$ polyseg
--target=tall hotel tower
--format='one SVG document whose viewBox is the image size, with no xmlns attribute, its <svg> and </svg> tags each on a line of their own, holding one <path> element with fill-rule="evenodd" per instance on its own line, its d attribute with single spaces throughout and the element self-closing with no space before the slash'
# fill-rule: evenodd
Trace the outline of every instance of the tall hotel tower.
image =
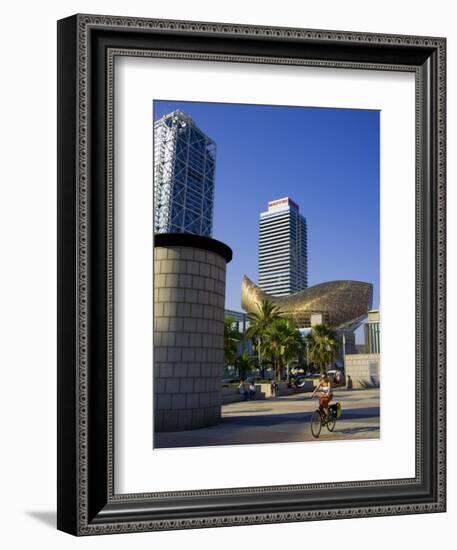
<svg viewBox="0 0 457 550">
<path fill-rule="evenodd" d="M 286 296 L 304 289 L 308 286 L 308 262 L 307 239 L 307 227 L 305 218 L 300 214 L 298 205 L 288 197 L 268 202 L 268 211 L 260 214 L 259 265 L 259 286 L 266 292 L 274 296 Z"/>
<path fill-rule="evenodd" d="M 215 178 L 216 144 L 198 128 L 192 118 L 179 109 L 164 116 L 154 123 L 154 233 L 191 233 L 210 237 L 212 233 L 213 209 Z"/>
</svg>

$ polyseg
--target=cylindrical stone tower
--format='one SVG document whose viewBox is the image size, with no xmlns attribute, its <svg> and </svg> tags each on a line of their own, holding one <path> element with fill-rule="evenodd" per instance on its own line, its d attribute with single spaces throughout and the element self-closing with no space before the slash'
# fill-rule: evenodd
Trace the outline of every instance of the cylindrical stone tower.
<svg viewBox="0 0 457 550">
<path fill-rule="evenodd" d="M 154 240 L 154 343 L 153 358 L 154 380 L 154 424 L 156 432 L 173 431 L 205 427 L 219 423 L 221 414 L 221 391 L 224 363 L 224 314 L 226 265 L 232 258 L 232 250 L 222 242 L 206 237 L 189 234 L 156 234 Z"/>
</svg>

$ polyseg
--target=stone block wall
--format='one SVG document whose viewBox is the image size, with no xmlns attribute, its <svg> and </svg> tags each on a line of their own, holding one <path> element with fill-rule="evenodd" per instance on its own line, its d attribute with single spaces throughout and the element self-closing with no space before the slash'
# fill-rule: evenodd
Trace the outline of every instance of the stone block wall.
<svg viewBox="0 0 457 550">
<path fill-rule="evenodd" d="M 154 380 L 154 422 L 156 431 L 171 431 L 200 428 L 219 423 L 221 414 L 221 397 L 224 362 L 224 347 L 223 343 L 226 263 L 226 259 L 216 252 L 187 246 L 156 246 L 154 250 L 154 347 L 153 358 Z"/>
<path fill-rule="evenodd" d="M 345 356 L 345 370 L 346 384 L 349 389 L 357 389 L 380 386 L 380 354 L 349 354 Z"/>
</svg>

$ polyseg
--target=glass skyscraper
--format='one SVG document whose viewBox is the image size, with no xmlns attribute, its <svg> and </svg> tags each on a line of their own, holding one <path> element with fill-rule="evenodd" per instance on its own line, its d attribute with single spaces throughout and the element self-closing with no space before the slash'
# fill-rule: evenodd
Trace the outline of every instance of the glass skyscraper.
<svg viewBox="0 0 457 550">
<path fill-rule="evenodd" d="M 212 233 L 213 207 L 215 178 L 216 144 L 199 129 L 193 119 L 181 110 L 176 110 L 162 117 L 154 123 L 154 233 L 191 233 L 210 237 Z"/>
<path fill-rule="evenodd" d="M 273 296 L 287 296 L 308 287 L 308 264 L 307 231 L 306 219 L 300 214 L 298 205 L 288 197 L 268 202 L 268 211 L 260 213 L 259 258 L 259 285 L 261 289 Z"/>
</svg>

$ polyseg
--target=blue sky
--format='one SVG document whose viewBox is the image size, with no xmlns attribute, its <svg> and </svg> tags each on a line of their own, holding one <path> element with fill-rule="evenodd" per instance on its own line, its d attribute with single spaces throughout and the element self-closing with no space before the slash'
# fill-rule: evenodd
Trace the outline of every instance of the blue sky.
<svg viewBox="0 0 457 550">
<path fill-rule="evenodd" d="M 297 202 L 308 223 L 309 285 L 337 279 L 350 279 L 371 282 L 374 286 L 373 308 L 379 306 L 379 259 L 380 117 L 378 111 L 341 109 L 201 103 L 178 101 L 154 101 L 154 120 L 179 107 L 191 116 L 199 128 L 217 143 L 217 152 L 213 237 L 228 244 L 234 253 L 232 262 L 228 266 L 226 308 L 241 311 L 240 298 L 241 281 L 244 274 L 258 282 L 258 229 L 260 212 L 266 211 L 268 201 L 288 196 Z"/>
</svg>

